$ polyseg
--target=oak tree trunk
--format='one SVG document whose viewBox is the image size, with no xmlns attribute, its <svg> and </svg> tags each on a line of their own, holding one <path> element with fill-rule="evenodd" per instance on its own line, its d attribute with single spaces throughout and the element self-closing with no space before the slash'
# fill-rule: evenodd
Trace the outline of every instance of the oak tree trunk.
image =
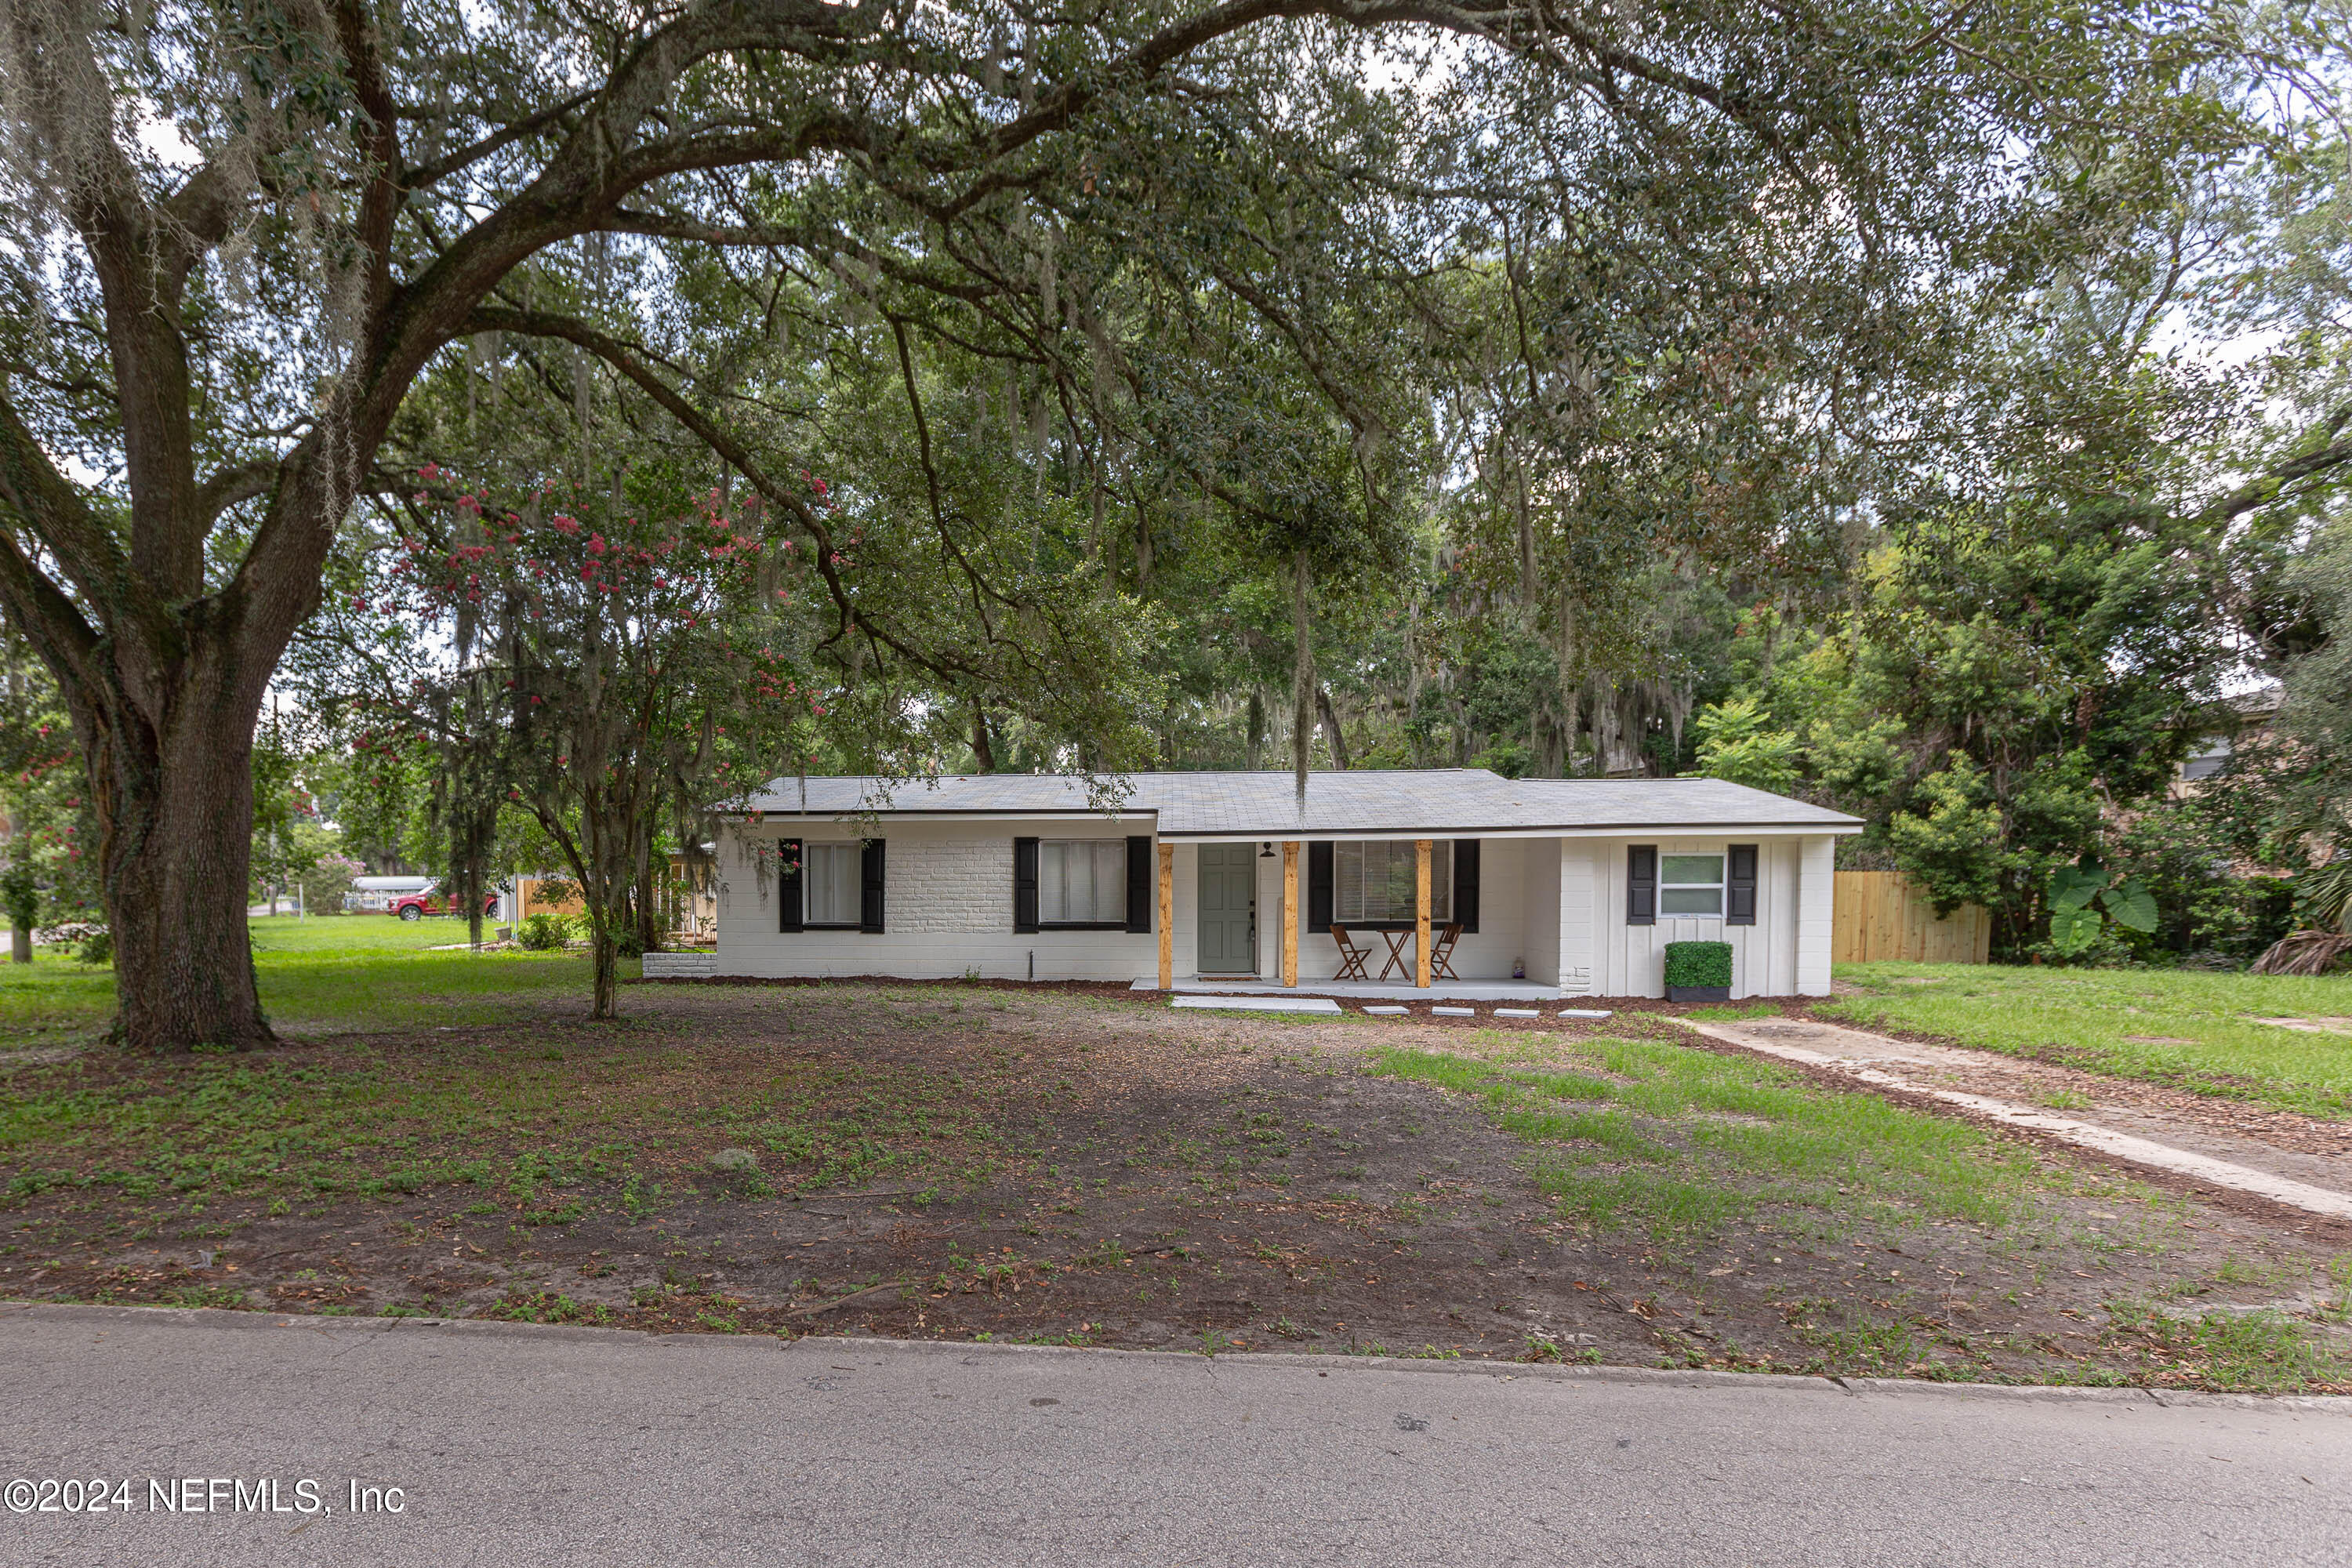
<svg viewBox="0 0 2352 1568">
<path fill-rule="evenodd" d="M 113 942 L 118 1010 L 113 1037 L 138 1049 L 245 1048 L 273 1041 L 258 999 L 247 918 L 253 796 L 249 757 L 257 707 L 201 655 L 170 689 L 160 719 L 142 711 L 114 691 L 95 704 L 73 704 L 100 825 L 102 895 Z"/>
</svg>

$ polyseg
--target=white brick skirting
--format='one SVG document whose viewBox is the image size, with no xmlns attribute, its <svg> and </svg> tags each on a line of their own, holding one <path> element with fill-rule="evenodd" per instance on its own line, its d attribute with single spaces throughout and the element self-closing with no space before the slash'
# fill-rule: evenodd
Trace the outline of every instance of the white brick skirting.
<svg viewBox="0 0 2352 1568">
<path fill-rule="evenodd" d="M 649 952 L 643 955 L 643 976 L 647 979 L 705 977 L 718 973 L 717 953 L 698 952 Z"/>
</svg>

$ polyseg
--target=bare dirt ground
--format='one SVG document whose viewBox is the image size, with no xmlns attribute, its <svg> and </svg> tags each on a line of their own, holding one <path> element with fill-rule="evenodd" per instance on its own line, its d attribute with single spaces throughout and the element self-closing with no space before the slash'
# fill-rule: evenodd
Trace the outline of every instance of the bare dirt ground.
<svg viewBox="0 0 2352 1568">
<path fill-rule="evenodd" d="M 622 1026 L 547 1012 L 508 1025 L 322 1038 L 223 1067 L 99 1057 L 19 1068 L 5 1084 L 78 1131 L 21 1140 L 0 1158 L 0 1295 L 340 1312 L 502 1316 L 710 1331 L 838 1332 L 1202 1349 L 1234 1347 L 2224 1386 L 2340 1387 L 2341 1289 L 2326 1244 L 2023 1145 L 1701 1049 L 1653 1003 L 1599 1024 L 1179 1015 L 1122 993 L 882 984 L 790 987 L 632 986 Z M 251 1118 L 205 1110 L 218 1072 L 247 1089 L 343 1083 L 332 1115 Z M 1428 1075 L 1465 1056 L 1544 1095 L 1603 1106 L 1552 1124 Z M 1844 1174 L 1823 1131 L 1852 1123 L 1862 1167 L 1927 1161 L 1900 1181 Z M 1660 1087 L 1677 1075 L 1715 1085 L 1712 1100 L 1675 1100 Z"/>
</svg>

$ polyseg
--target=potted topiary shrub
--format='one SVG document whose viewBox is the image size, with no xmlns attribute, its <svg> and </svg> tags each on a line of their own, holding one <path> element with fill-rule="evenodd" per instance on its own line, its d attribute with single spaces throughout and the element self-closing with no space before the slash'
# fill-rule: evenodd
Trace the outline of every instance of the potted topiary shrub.
<svg viewBox="0 0 2352 1568">
<path fill-rule="evenodd" d="M 1678 1003 L 1727 1002 L 1732 976 L 1732 949 L 1728 942 L 1709 941 L 1685 941 L 1667 943 L 1664 952 L 1664 979 L 1667 999 Z"/>
</svg>

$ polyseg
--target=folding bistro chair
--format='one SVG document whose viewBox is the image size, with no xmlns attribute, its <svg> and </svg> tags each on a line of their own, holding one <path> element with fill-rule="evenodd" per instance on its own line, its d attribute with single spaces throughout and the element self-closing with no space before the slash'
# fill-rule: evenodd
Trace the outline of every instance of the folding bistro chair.
<svg viewBox="0 0 2352 1568">
<path fill-rule="evenodd" d="M 1433 979 L 1459 980 L 1450 964 L 1451 954 L 1464 930 L 1459 922 L 1448 922 L 1433 934 L 1431 954 L 1431 973 Z"/>
<path fill-rule="evenodd" d="M 1365 968 L 1366 961 L 1370 955 L 1368 950 L 1354 942 L 1347 927 L 1335 923 L 1329 928 L 1339 952 L 1340 967 L 1335 979 L 1369 979 Z"/>
</svg>

